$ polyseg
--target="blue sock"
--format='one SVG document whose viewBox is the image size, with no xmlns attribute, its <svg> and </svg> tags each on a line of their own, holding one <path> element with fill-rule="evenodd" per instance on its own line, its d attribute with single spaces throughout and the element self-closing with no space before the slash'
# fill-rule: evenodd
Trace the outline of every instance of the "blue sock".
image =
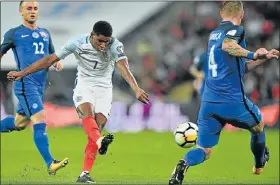
<svg viewBox="0 0 280 185">
<path fill-rule="evenodd" d="M 49 145 L 48 138 L 46 131 L 46 124 L 44 123 L 38 123 L 40 124 L 35 124 L 33 125 L 34 131 L 34 136 L 33 134 L 34 141 L 36 145 L 48 168 L 54 159 L 53 158 L 50 153 L 49 149 Z"/>
<path fill-rule="evenodd" d="M 16 130 L 18 130 L 18 128 L 16 127 L 14 122 L 15 118 L 10 116 L 8 117 L 7 117 L 1 121 L 1 132 L 10 132 Z"/>
<path fill-rule="evenodd" d="M 258 135 L 251 133 L 251 150 L 254 155 L 255 162 L 255 166 L 258 167 L 260 167 L 262 165 L 264 158 L 264 154 L 266 143 L 266 139 L 264 130 L 259 134 Z"/>
<path fill-rule="evenodd" d="M 206 156 L 206 153 L 200 148 L 196 148 L 191 150 L 185 155 L 184 160 L 188 162 L 186 163 L 190 166 L 194 166 L 201 163 L 205 160 Z"/>
</svg>

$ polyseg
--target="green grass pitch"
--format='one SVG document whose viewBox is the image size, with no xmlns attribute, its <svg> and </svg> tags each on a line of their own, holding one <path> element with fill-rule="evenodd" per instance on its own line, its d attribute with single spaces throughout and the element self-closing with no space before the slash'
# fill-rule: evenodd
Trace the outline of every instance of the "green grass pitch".
<svg viewBox="0 0 280 185">
<path fill-rule="evenodd" d="M 116 133 L 114 142 L 110 147 L 106 156 L 98 156 L 96 163 L 91 173 L 92 178 L 101 184 L 167 184 L 171 173 L 178 160 L 183 157 L 187 149 L 180 148 L 174 142 L 172 133 L 157 133 L 149 131 L 135 134 L 125 133 Z M 57 173 L 57 175 L 52 177 L 48 176 L 45 166 L 33 142 L 32 133 L 32 129 L 27 129 L 21 132 L 15 132 L 7 134 L 1 134 L 1 184 L 74 184 L 80 172 L 82 166 L 84 149 L 86 142 L 86 137 L 82 129 L 78 128 L 71 128 L 49 129 L 48 134 L 52 153 L 58 160 L 66 156 L 70 158 L 70 162 L 68 166 Z M 198 166 L 191 167 L 186 174 L 184 184 L 279 184 L 279 130 L 267 130 L 267 141 L 271 154 L 271 158 L 262 175 L 258 176 L 252 174 L 253 156 L 250 150 L 250 134 L 246 131 L 228 132 L 224 131 L 222 133 L 219 145 L 215 147 L 211 159 Z"/>
</svg>

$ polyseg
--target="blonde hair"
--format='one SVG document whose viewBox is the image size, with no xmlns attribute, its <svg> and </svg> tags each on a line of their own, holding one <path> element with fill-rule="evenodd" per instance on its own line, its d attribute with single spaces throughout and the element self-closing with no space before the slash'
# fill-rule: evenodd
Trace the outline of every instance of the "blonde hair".
<svg viewBox="0 0 280 185">
<path fill-rule="evenodd" d="M 243 3 L 240 1 L 225 1 L 222 3 L 221 12 L 224 16 L 230 17 L 235 16 L 236 16 L 241 12 L 243 11 Z"/>
</svg>

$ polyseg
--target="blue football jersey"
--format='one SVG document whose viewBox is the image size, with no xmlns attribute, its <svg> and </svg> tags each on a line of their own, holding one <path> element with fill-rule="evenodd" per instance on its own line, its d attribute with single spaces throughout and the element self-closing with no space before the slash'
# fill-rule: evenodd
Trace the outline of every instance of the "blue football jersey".
<svg viewBox="0 0 280 185">
<path fill-rule="evenodd" d="M 37 27 L 34 31 L 22 25 L 18 26 L 9 30 L 5 33 L 3 42 L 1 44 L 1 53 L 4 54 L 10 49 L 12 49 L 18 70 L 22 70 L 32 64 L 38 60 L 55 52 L 53 44 L 51 38 L 50 34 L 47 29 Z M 16 81 L 15 84 L 17 86 L 23 86 L 24 83 L 41 87 L 44 87 L 46 83 L 48 68 L 29 75 L 25 77 L 20 81 Z"/>
<path fill-rule="evenodd" d="M 207 51 L 203 52 L 199 55 L 195 57 L 194 61 L 194 65 L 197 69 L 199 71 L 203 71 L 205 75 L 205 77 L 206 77 L 208 73 L 208 69 L 207 65 L 208 67 L 207 58 Z"/>
<path fill-rule="evenodd" d="M 236 40 L 241 47 L 246 48 L 245 37 L 245 32 L 242 26 L 233 25 L 230 21 L 223 21 L 216 29 L 211 32 L 208 43 L 207 59 L 208 61 L 208 74 L 205 80 L 205 87 L 202 99 L 202 101 L 209 102 L 245 102 L 244 84 L 243 80 L 245 72 L 245 58 L 237 57 L 233 56 L 222 50 L 222 44 L 224 39 L 228 38 Z"/>
<path fill-rule="evenodd" d="M 204 74 L 204 78 L 201 85 L 200 90 L 200 95 L 201 97 L 204 91 L 205 81 L 205 80 L 208 74 L 208 66 L 207 55 L 207 51 L 203 52 L 199 55 L 195 57 L 194 61 L 194 65 L 195 67 L 198 71 L 202 71 Z"/>
</svg>

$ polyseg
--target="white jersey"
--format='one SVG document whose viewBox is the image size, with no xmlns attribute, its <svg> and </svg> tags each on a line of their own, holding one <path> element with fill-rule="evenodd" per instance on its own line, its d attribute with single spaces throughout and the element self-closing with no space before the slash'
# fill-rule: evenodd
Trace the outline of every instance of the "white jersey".
<svg viewBox="0 0 280 185">
<path fill-rule="evenodd" d="M 127 58 L 125 54 L 123 49 L 123 45 L 120 41 L 113 37 L 108 46 L 108 50 L 103 52 L 97 50 L 91 45 L 90 40 L 90 35 L 82 35 L 69 40 L 61 49 L 55 52 L 59 59 L 63 59 L 72 53 L 74 53 L 78 63 L 77 72 L 78 70 L 77 76 L 76 83 L 89 84 L 92 86 L 112 87 L 112 77 L 115 65 L 119 60 Z"/>
</svg>

